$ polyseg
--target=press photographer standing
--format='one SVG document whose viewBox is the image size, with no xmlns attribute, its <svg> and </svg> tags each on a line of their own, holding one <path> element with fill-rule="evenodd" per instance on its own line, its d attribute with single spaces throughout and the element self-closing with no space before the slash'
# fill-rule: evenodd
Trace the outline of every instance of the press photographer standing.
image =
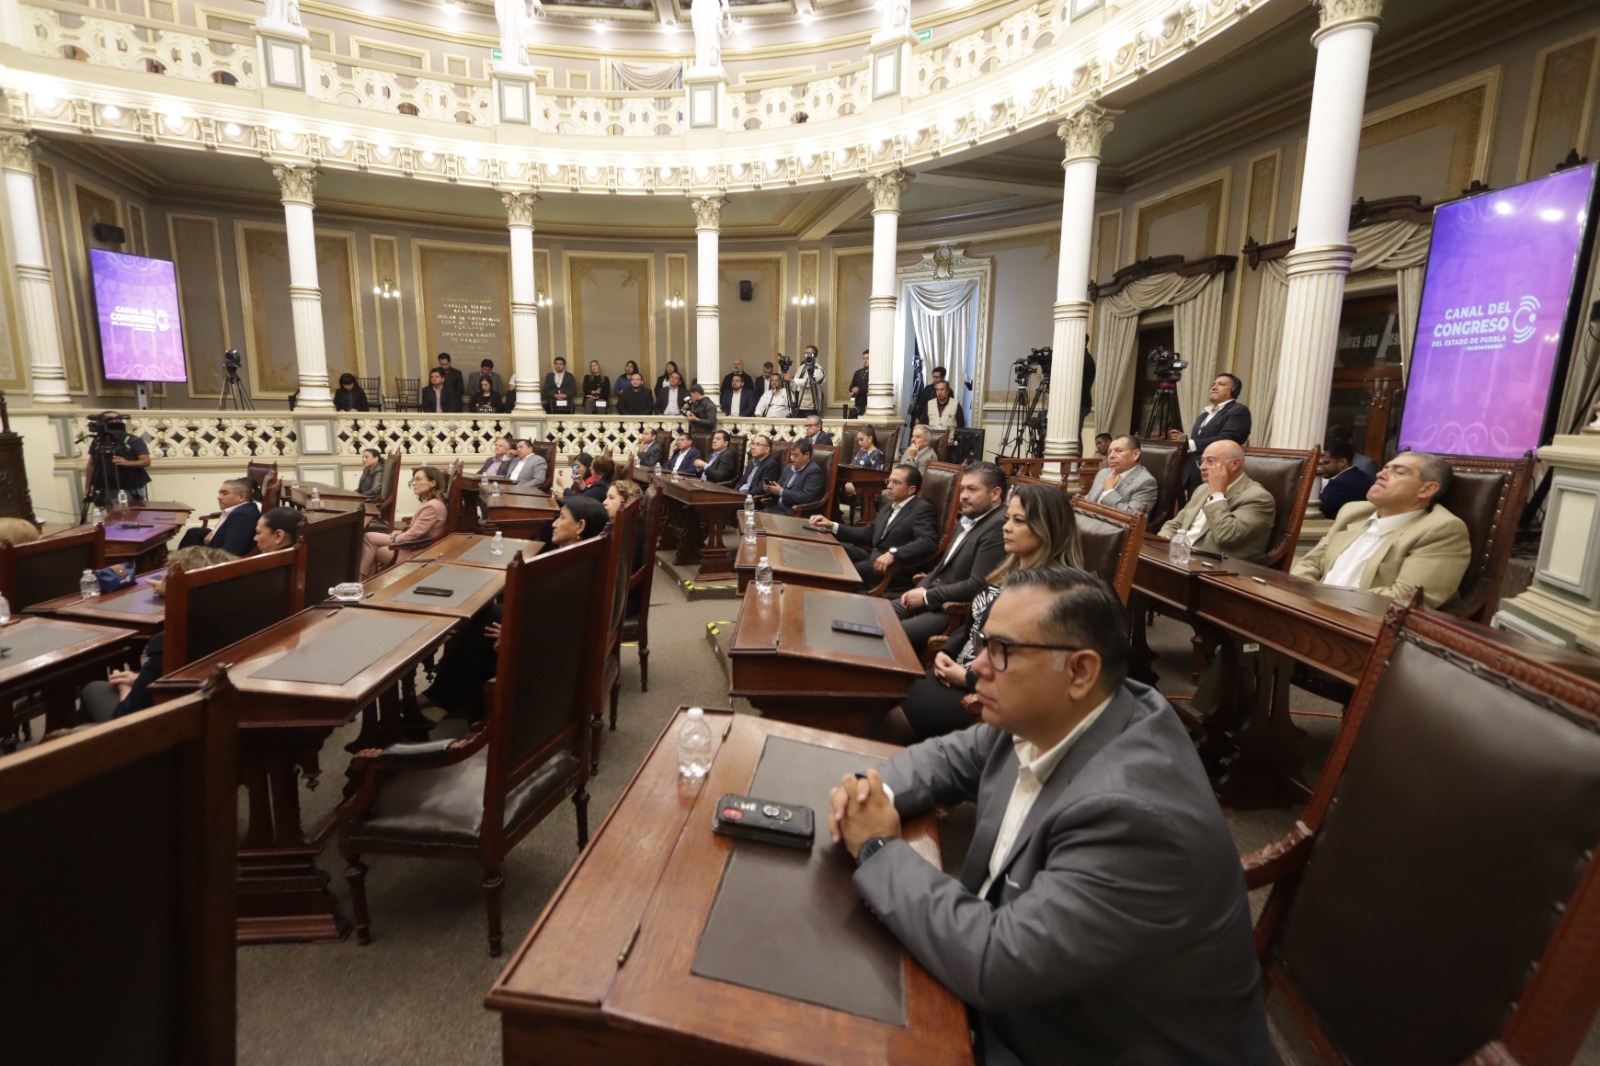
<svg viewBox="0 0 1600 1066">
<path fill-rule="evenodd" d="M 87 501 L 91 500 L 107 510 L 113 507 L 119 492 L 126 492 L 131 501 L 146 500 L 150 476 L 147 471 L 152 461 L 148 446 L 140 437 L 129 433 L 125 417 L 115 410 L 109 410 L 88 419 L 89 441 L 89 464 Z"/>
<path fill-rule="evenodd" d="M 824 406 L 822 387 L 826 374 L 819 361 L 817 347 L 813 343 L 805 347 L 800 365 L 791 376 L 785 368 L 784 380 L 790 383 L 792 417 L 801 417 L 821 414 Z"/>
</svg>

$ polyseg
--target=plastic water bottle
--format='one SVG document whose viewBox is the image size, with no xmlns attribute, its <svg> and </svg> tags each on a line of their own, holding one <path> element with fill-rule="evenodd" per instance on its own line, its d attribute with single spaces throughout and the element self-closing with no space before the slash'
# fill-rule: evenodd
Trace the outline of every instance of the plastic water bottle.
<svg viewBox="0 0 1600 1066">
<path fill-rule="evenodd" d="M 319 489 L 314 485 L 309 491 L 308 502 L 308 507 L 314 509 L 321 507 L 321 501 Z"/>
<path fill-rule="evenodd" d="M 500 557 L 505 553 L 503 532 L 497 530 L 493 535 L 490 547 L 490 552 L 491 556 Z"/>
<path fill-rule="evenodd" d="M 754 515 L 756 511 L 756 504 L 752 494 L 747 494 L 743 505 L 743 509 L 746 520 L 747 526 L 752 525 L 754 520 Z"/>
<path fill-rule="evenodd" d="M 702 778 L 707 774 L 711 766 L 713 741 L 711 731 L 704 719 L 704 711 L 698 707 L 692 707 L 688 710 L 686 720 L 680 729 L 677 744 L 680 772 L 681 776 L 694 780 Z"/>
<path fill-rule="evenodd" d="M 11 611 L 9 603 L 4 595 L 0 593 L 0 625 L 4 625 L 9 623 L 11 619 Z"/>
<path fill-rule="evenodd" d="M 752 514 L 746 513 L 743 519 L 743 541 L 747 544 L 755 544 L 757 540 L 757 534 L 756 525 Z"/>
<path fill-rule="evenodd" d="M 105 519 L 105 511 L 97 504 L 91 508 L 87 517 L 90 525 L 103 523 Z"/>
<path fill-rule="evenodd" d="M 1169 544 L 1169 560 L 1176 565 L 1187 566 L 1191 557 L 1191 546 L 1184 530 L 1180 529 L 1174 532 Z"/>
<path fill-rule="evenodd" d="M 492 485 L 491 498 L 491 504 L 498 505 L 502 502 L 502 492 L 500 483 L 496 482 Z"/>
<path fill-rule="evenodd" d="M 768 556 L 763 555 L 759 559 L 755 572 L 754 579 L 757 590 L 764 594 L 771 591 L 773 582 L 773 570 Z"/>
<path fill-rule="evenodd" d="M 116 504 L 119 511 L 128 509 L 130 505 L 128 493 L 124 490 L 119 490 L 116 500 Z"/>
<path fill-rule="evenodd" d="M 80 580 L 80 591 L 83 599 L 98 599 L 100 592 L 99 582 L 93 570 L 85 569 Z"/>
</svg>

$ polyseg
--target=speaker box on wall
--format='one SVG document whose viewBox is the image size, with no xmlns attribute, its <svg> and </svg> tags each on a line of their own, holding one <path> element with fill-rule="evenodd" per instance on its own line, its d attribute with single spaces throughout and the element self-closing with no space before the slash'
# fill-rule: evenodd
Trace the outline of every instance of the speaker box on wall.
<svg viewBox="0 0 1600 1066">
<path fill-rule="evenodd" d="M 100 243 L 118 245 L 125 243 L 126 236 L 123 228 L 107 223 L 95 223 L 92 227 L 92 234 L 95 240 Z"/>
<path fill-rule="evenodd" d="M 748 280 L 740 280 L 739 287 L 740 299 L 743 301 L 751 301 L 753 298 L 753 283 Z"/>
</svg>

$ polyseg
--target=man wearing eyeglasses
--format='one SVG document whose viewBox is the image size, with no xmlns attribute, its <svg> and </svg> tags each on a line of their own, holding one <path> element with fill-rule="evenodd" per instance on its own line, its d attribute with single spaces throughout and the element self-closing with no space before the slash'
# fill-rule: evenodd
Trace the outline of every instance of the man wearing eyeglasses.
<svg viewBox="0 0 1600 1066">
<path fill-rule="evenodd" d="M 1349 502 L 1340 509 L 1333 528 L 1293 567 L 1292 574 L 1329 585 L 1361 589 L 1401 600 L 1421 586 L 1427 606 L 1437 608 L 1455 597 L 1471 557 L 1471 543 L 1466 524 L 1436 501 L 1448 487 L 1454 475 L 1447 461 L 1427 453 L 1402 453 L 1380 470 L 1364 501 Z"/>
<path fill-rule="evenodd" d="M 1266 553 L 1275 518 L 1276 502 L 1267 490 L 1243 472 L 1243 448 L 1232 440 L 1212 442 L 1206 449 L 1198 467 L 1205 482 L 1196 490 L 1181 512 L 1161 528 L 1159 536 L 1170 539 L 1179 529 L 1185 531 L 1191 547 L 1198 551 L 1255 561 Z"/>
<path fill-rule="evenodd" d="M 971 1008 L 979 1061 L 997 1063 L 1157 1063 L 1252 1064 L 1272 1062 L 1243 878 L 1233 842 L 1192 745 L 1171 706 L 1150 687 L 1126 679 L 1129 628 L 1121 603 L 1104 580 L 1080 570 L 1054 566 L 1014 572 L 987 617 L 973 665 L 982 724 L 909 747 L 877 769 L 847 778 L 830 796 L 830 832 L 857 860 L 854 883 L 862 899 L 918 961 Z M 974 838 L 959 879 L 944 874 L 901 840 L 901 821 L 960 800 L 977 801 Z"/>
</svg>

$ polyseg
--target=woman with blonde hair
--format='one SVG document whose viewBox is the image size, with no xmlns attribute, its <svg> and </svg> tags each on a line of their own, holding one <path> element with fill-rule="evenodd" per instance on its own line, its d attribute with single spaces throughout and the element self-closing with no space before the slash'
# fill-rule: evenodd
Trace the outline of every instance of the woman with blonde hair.
<svg viewBox="0 0 1600 1066">
<path fill-rule="evenodd" d="M 13 517 L 0 518 L 0 543 L 19 545 L 31 543 L 41 538 L 40 530 L 30 522 L 25 519 Z"/>
<path fill-rule="evenodd" d="M 1082 567 L 1083 554 L 1070 498 L 1051 485 L 1018 485 L 1009 496 L 1003 530 L 1005 557 L 987 577 L 987 586 L 974 597 L 964 622 L 936 655 L 934 665 L 912 685 L 900 707 L 886 717 L 883 728 L 885 737 L 906 743 L 964 729 L 973 722 L 962 701 L 975 689 L 976 680 L 969 667 L 978 653 L 971 635 L 982 631 L 988 612 L 1011 573 L 1051 565 Z"/>
</svg>

